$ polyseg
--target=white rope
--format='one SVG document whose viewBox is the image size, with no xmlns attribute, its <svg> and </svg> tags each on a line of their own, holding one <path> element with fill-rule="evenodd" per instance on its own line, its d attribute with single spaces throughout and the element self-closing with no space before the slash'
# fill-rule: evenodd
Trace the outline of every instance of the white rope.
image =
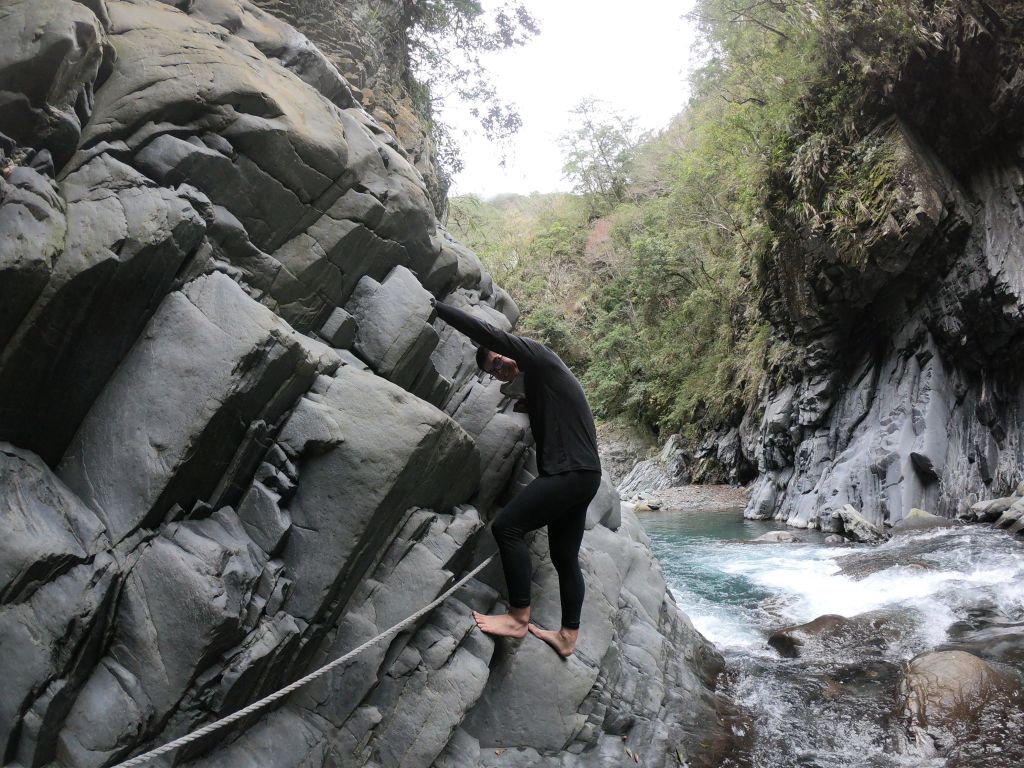
<svg viewBox="0 0 1024 768">
<path fill-rule="evenodd" d="M 314 680 L 359 654 L 381 640 L 401 630 L 435 608 L 482 570 L 496 556 L 492 554 L 452 587 L 424 608 L 342 656 L 285 687 L 251 704 L 247 707 L 155 749 L 118 764 L 112 768 L 133 768 L 197 740 L 243 718 L 276 701 Z"/>
</svg>

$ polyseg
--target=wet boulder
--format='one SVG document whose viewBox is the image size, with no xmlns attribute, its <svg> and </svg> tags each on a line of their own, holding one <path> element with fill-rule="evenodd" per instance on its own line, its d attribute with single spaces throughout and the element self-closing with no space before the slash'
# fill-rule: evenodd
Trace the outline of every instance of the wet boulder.
<svg viewBox="0 0 1024 768">
<path fill-rule="evenodd" d="M 750 543 L 800 543 L 804 540 L 797 535 L 789 531 L 770 531 L 750 541 Z"/>
<path fill-rule="evenodd" d="M 986 500 L 977 502 L 970 507 L 970 519 L 980 522 L 993 522 L 999 519 L 1002 514 L 1007 511 L 1018 501 L 1017 497 L 1011 496 Z"/>
<path fill-rule="evenodd" d="M 957 521 L 931 514 L 923 510 L 914 508 L 901 520 L 894 525 L 892 531 L 893 535 L 919 531 L 930 530 L 938 528 L 954 527 L 960 524 Z"/>
<path fill-rule="evenodd" d="M 784 657 L 795 658 L 809 651 L 817 655 L 827 651 L 830 657 L 845 658 L 852 653 L 862 654 L 880 651 L 892 640 L 898 636 L 899 622 L 893 617 L 877 611 L 849 618 L 831 614 L 821 616 L 808 623 L 785 627 L 769 635 L 768 644 Z"/>
<path fill-rule="evenodd" d="M 1004 530 L 1014 528 L 1024 516 L 1024 500 L 1018 498 L 1008 509 L 1001 514 L 994 524 L 995 527 Z"/>
<path fill-rule="evenodd" d="M 885 530 L 871 523 L 851 505 L 847 504 L 832 513 L 830 518 L 833 531 L 844 535 L 854 541 L 864 543 L 879 543 L 888 539 L 889 535 Z"/>
<path fill-rule="evenodd" d="M 934 753 L 951 755 L 954 764 L 977 765 L 996 748 L 1007 765 L 1015 764 L 1024 754 L 1014 721 L 1024 714 L 1024 690 L 1018 673 L 989 663 L 967 652 L 954 650 L 926 652 L 912 659 L 904 668 L 900 685 L 902 712 L 917 743 L 926 745 Z"/>
</svg>

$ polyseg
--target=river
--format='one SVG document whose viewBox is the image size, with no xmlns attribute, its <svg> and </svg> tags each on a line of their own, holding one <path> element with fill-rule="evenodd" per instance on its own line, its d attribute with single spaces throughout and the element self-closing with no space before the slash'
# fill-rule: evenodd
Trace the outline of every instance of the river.
<svg viewBox="0 0 1024 768">
<path fill-rule="evenodd" d="M 820 531 L 794 531 L 804 543 L 749 543 L 767 531 L 785 529 L 780 523 L 744 520 L 740 509 L 645 512 L 639 515 L 675 599 L 696 626 L 727 658 L 720 689 L 736 711 L 732 726 L 739 747 L 723 766 L 758 768 L 816 767 L 821 768 L 956 767 L 1017 768 L 1024 763 L 1024 723 L 1014 717 L 991 725 L 983 734 L 935 745 L 914 737 L 898 707 L 900 666 L 920 652 L 938 649 L 962 649 L 1019 671 L 1024 669 L 1024 542 L 985 526 L 938 530 L 895 538 L 880 546 L 826 544 Z M 785 626 L 805 623 L 828 613 L 849 617 L 867 614 L 879 621 L 852 636 L 804 646 L 796 658 L 785 658 L 766 643 L 771 633 Z"/>
</svg>

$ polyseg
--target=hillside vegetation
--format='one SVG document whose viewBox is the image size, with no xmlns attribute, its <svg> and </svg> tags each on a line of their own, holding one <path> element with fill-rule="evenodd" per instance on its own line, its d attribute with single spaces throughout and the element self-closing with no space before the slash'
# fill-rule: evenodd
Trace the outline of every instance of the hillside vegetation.
<svg viewBox="0 0 1024 768">
<path fill-rule="evenodd" d="M 755 402 L 766 377 L 784 377 L 794 348 L 783 317 L 773 317 L 765 283 L 797 265 L 788 244 L 799 234 L 828 242 L 848 263 L 855 264 L 866 246 L 862 233 L 884 216 L 895 179 L 885 158 L 850 158 L 850 148 L 891 111 L 903 72 L 947 44 L 958 4 L 941 0 L 806 0 L 699 0 L 694 12 L 703 40 L 703 64 L 691 75 L 691 98 L 668 128 L 639 142 L 631 141 L 622 119 L 581 120 L 578 132 L 566 137 L 566 175 L 578 183 L 577 194 L 453 199 L 448 227 L 479 254 L 524 310 L 521 329 L 553 346 L 578 371 L 599 417 L 626 416 L 662 432 L 698 433 L 735 424 Z M 598 131 L 620 133 L 615 156 L 597 151 Z M 603 172 L 615 183 L 593 184 L 593 174 Z"/>
</svg>

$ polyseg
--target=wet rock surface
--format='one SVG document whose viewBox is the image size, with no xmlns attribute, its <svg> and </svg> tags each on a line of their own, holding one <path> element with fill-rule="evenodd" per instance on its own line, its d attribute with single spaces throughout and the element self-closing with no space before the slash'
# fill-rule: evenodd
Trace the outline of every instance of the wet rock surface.
<svg viewBox="0 0 1024 768">
<path fill-rule="evenodd" d="M 0 10 L 0 157 L 8 171 L 0 181 L 0 490 L 5 537 L 0 547 L 0 763 L 77 768 L 114 764 L 241 708 L 366 641 L 428 603 L 494 548 L 486 526 L 496 510 L 537 473 L 525 418 L 497 385 L 476 374 L 472 344 L 433 317 L 429 297 L 463 306 L 507 330 L 519 312 L 474 256 L 438 227 L 427 185 L 405 150 L 362 108 L 333 63 L 297 31 L 244 0 L 11 1 Z M 531 765 L 619 765 L 627 754 L 661 765 L 685 752 L 692 766 L 714 764 L 708 745 L 723 737 L 714 685 L 722 659 L 674 604 L 640 527 L 607 478 L 589 511 L 582 560 L 588 592 L 580 653 L 564 663 L 539 640 L 495 641 L 476 630 L 470 610 L 503 610 L 501 572 L 494 564 L 431 615 L 281 703 L 181 751 L 173 760 L 193 766 L 422 766 Z M 557 623 L 557 582 L 541 534 L 533 541 L 538 620 Z"/>
<path fill-rule="evenodd" d="M 1019 673 L 1007 668 L 1001 668 L 963 651 L 935 651 L 922 654 L 911 660 L 902 672 L 900 687 L 903 714 L 908 720 L 918 746 L 935 754 L 949 755 L 949 764 L 957 766 L 984 765 L 987 756 L 998 754 L 998 760 L 1007 764 L 1019 761 L 1024 754 L 1024 745 L 1019 738 L 1019 725 L 1024 713 L 1024 689 Z"/>
</svg>

